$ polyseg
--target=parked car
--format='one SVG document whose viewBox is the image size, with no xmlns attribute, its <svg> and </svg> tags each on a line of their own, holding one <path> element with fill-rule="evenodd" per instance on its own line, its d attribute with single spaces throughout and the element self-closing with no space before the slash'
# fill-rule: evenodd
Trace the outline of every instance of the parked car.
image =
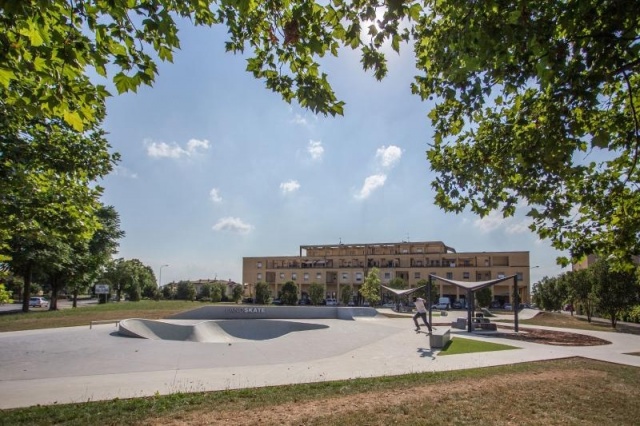
<svg viewBox="0 0 640 426">
<path fill-rule="evenodd" d="M 510 303 L 506 303 L 503 305 L 503 309 L 506 310 L 512 310 L 513 308 L 512 304 Z"/>
<path fill-rule="evenodd" d="M 303 298 L 298 301 L 299 306 L 300 305 L 311 305 L 311 300 L 307 298 Z"/>
<path fill-rule="evenodd" d="M 281 299 L 273 299 L 271 303 L 271 304 L 276 305 L 282 305 L 282 303 Z"/>
<path fill-rule="evenodd" d="M 452 307 L 454 309 L 462 309 L 462 303 L 458 301 L 454 301 L 456 302 L 453 302 Z"/>
<path fill-rule="evenodd" d="M 29 301 L 29 306 L 32 307 L 40 307 L 44 308 L 45 307 L 49 307 L 49 302 L 45 299 L 42 297 L 31 297 Z"/>
<path fill-rule="evenodd" d="M 500 302 L 496 301 L 492 301 L 490 304 L 490 308 L 493 309 L 498 309 L 502 306 L 500 306 Z"/>
<path fill-rule="evenodd" d="M 449 308 L 449 304 L 445 303 L 440 303 L 432 305 L 432 310 L 448 310 Z"/>
<path fill-rule="evenodd" d="M 337 300 L 333 298 L 328 298 L 330 299 L 326 299 L 326 305 L 329 306 L 337 306 Z"/>
</svg>

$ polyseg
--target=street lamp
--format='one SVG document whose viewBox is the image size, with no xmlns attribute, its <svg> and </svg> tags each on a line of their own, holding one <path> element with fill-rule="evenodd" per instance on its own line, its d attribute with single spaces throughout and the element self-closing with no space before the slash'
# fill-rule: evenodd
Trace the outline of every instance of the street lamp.
<svg viewBox="0 0 640 426">
<path fill-rule="evenodd" d="M 168 263 L 163 265 L 161 265 L 159 271 L 159 279 L 158 288 L 161 288 L 161 284 L 162 282 L 161 278 L 162 270 L 163 267 L 169 267 Z"/>
</svg>

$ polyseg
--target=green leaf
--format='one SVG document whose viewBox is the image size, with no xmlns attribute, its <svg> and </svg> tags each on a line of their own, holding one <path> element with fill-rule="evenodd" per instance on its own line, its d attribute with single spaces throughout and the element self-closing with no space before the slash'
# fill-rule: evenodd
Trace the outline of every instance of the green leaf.
<svg viewBox="0 0 640 426">
<path fill-rule="evenodd" d="M 84 125 L 82 119 L 79 114 L 75 111 L 65 111 L 63 115 L 65 122 L 71 126 L 75 130 L 79 132 L 83 132 Z"/>
<path fill-rule="evenodd" d="M 8 87 L 10 83 L 15 77 L 15 75 L 13 71 L 7 69 L 1 68 L 0 69 L 0 85 L 4 86 L 6 88 Z"/>
</svg>

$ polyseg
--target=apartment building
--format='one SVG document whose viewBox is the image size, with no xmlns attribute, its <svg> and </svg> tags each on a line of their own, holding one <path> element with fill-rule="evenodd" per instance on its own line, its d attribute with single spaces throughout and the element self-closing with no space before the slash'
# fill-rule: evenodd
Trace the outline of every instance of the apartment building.
<svg viewBox="0 0 640 426">
<path fill-rule="evenodd" d="M 279 288 L 290 280 L 298 285 L 300 298 L 305 294 L 312 283 L 324 284 L 328 298 L 338 298 L 344 286 L 350 287 L 356 304 L 363 302 L 358 290 L 371 268 L 378 268 L 382 285 L 388 284 L 393 278 L 401 278 L 411 287 L 417 287 L 419 281 L 427 279 L 432 274 L 445 278 L 460 281 L 483 281 L 517 274 L 521 302 L 530 302 L 530 268 L 528 251 L 496 252 L 459 252 L 440 241 L 423 242 L 378 243 L 368 244 L 302 245 L 298 256 L 243 257 L 243 282 L 248 293 L 252 295 L 252 288 L 259 282 L 266 282 L 271 290 L 272 297 L 278 297 Z M 492 286 L 493 300 L 501 305 L 508 302 L 513 303 L 512 281 Z M 458 301 L 465 303 L 466 292 L 458 287 L 438 281 L 440 295 L 450 298 L 451 302 Z"/>
</svg>

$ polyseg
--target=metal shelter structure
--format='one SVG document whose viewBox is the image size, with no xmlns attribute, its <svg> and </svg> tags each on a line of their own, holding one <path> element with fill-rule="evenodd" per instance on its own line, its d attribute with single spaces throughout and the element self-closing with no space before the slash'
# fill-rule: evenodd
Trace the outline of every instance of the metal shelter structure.
<svg viewBox="0 0 640 426">
<path fill-rule="evenodd" d="M 467 281 L 458 281 L 441 277 L 431 274 L 429 276 L 429 281 L 428 290 L 431 290 L 431 284 L 433 279 L 439 280 L 466 290 L 467 294 L 467 324 L 468 332 L 472 332 L 472 316 L 475 309 L 475 291 L 477 291 L 511 279 L 513 280 L 513 301 L 512 308 L 514 311 L 514 326 L 515 332 L 519 332 L 518 315 L 518 307 L 519 299 L 517 274 L 492 280 L 471 282 Z M 431 306 L 429 306 L 429 321 L 431 324 Z"/>
</svg>

